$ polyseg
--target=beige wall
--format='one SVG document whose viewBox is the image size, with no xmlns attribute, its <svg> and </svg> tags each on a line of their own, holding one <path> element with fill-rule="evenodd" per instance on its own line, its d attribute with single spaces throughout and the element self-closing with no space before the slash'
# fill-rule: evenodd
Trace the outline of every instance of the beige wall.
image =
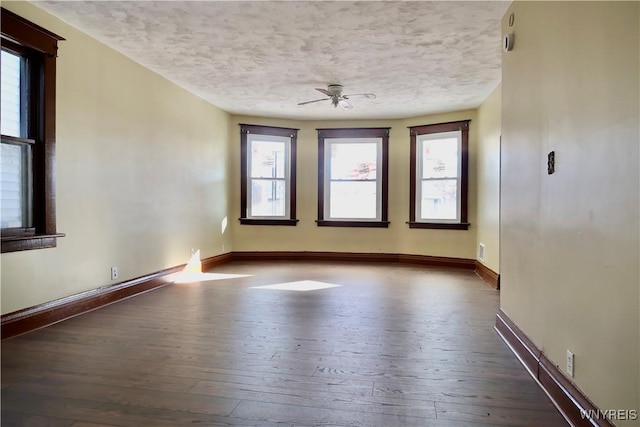
<svg viewBox="0 0 640 427">
<path fill-rule="evenodd" d="M 639 228 L 639 40 L 640 2 L 513 2 L 503 21 L 503 32 L 515 32 L 514 51 L 503 55 L 501 218 L 501 307 L 561 369 L 565 369 L 566 349 L 575 353 L 575 383 L 602 409 L 640 409 L 639 323 L 640 319 Z M 556 154 L 556 174 L 546 175 L 546 155 L 554 149 Z M 508 27 L 507 18 L 512 11 L 515 19 L 513 28 Z M 615 422 L 619 425 L 638 426 L 638 422 Z"/>
<path fill-rule="evenodd" d="M 483 264 L 499 274 L 499 227 L 500 159 L 501 111 L 501 85 L 499 85 L 478 109 L 477 126 L 478 130 L 477 189 L 477 248 L 481 242 L 485 245 L 484 259 Z"/>
<path fill-rule="evenodd" d="M 118 266 L 121 281 L 187 262 L 191 248 L 200 248 L 204 257 L 230 250 L 229 230 L 222 234 L 221 223 L 227 214 L 227 148 L 228 114 L 182 89 L 27 3 L 3 2 L 2 6 L 66 38 L 59 46 L 57 100 L 57 206 L 58 230 L 68 235 L 58 240 L 58 248 L 5 254 L 1 255 L 2 269 L 2 314 L 111 283 L 109 266 Z"/>
<path fill-rule="evenodd" d="M 476 110 L 398 120 L 352 121 L 298 121 L 240 116 L 232 116 L 229 132 L 231 141 L 229 170 L 230 194 L 235 196 L 230 200 L 232 223 L 233 248 L 237 251 L 320 251 L 374 253 L 398 253 L 467 258 L 475 259 L 476 233 L 476 157 L 477 149 Z M 334 127 L 391 127 L 389 146 L 389 207 L 388 218 L 391 223 L 389 229 L 326 227 L 317 227 L 317 177 L 318 145 L 316 128 L 329 128 Z M 406 223 L 409 218 L 409 136 L 407 126 L 412 126 L 465 119 L 471 119 L 469 135 L 470 158 L 469 175 L 469 220 L 473 226 L 467 231 L 409 229 Z M 297 159 L 297 209 L 299 222 L 297 226 L 266 226 L 242 225 L 236 220 L 240 215 L 240 132 L 239 123 L 298 128 Z"/>
</svg>

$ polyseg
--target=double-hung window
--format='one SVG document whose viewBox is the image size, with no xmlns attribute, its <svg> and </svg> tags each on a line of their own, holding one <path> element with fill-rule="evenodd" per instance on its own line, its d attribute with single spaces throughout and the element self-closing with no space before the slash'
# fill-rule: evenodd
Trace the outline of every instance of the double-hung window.
<svg viewBox="0 0 640 427">
<path fill-rule="evenodd" d="M 297 129 L 249 125 L 241 125 L 241 216 L 240 220 L 242 224 L 265 225 L 296 225 L 296 149 Z"/>
<path fill-rule="evenodd" d="M 351 129 L 318 129 L 318 216 L 317 225 L 322 226 L 371 227 L 388 227 L 387 213 L 388 177 L 388 150 L 389 128 L 353 128 Z"/>
<path fill-rule="evenodd" d="M 468 155 L 468 136 L 469 120 L 413 127 L 410 128 L 410 158 L 410 216 L 409 227 L 416 228 L 467 229 L 469 225 L 467 221 Z"/>
<path fill-rule="evenodd" d="M 56 238 L 64 235 L 56 233 L 54 164 L 55 160 L 55 95 L 57 42 L 62 38 L 2 8 L 1 47 L 1 112 L 0 131 L 1 135 L 0 168 L 0 202 L 1 206 L 0 221 L 2 252 L 56 247 Z"/>
<path fill-rule="evenodd" d="M 32 227 L 32 184 L 31 180 L 33 168 L 32 155 L 32 147 L 35 141 L 28 138 L 28 114 L 27 83 L 25 78 L 28 74 L 27 59 L 24 55 L 24 50 L 15 45 L 13 51 L 2 49 L 1 54 L 1 77 L 2 111 L 1 122 L 2 142 L 1 147 L 2 171 L 1 192 L 2 208 L 1 223 L 3 231 L 11 229 L 28 229 Z"/>
</svg>

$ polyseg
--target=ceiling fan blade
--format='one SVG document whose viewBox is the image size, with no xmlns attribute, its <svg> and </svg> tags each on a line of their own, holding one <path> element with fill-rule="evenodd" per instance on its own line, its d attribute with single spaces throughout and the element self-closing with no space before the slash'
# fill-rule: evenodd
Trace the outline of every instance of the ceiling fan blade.
<svg viewBox="0 0 640 427">
<path fill-rule="evenodd" d="M 299 105 L 304 105 L 317 102 L 329 100 L 331 98 L 324 98 L 323 99 L 319 99 L 303 102 L 297 104 Z"/>
<path fill-rule="evenodd" d="M 343 98 L 346 99 L 375 99 L 376 97 L 376 95 L 371 93 L 366 93 L 368 94 L 355 94 L 343 95 Z"/>
<path fill-rule="evenodd" d="M 334 96 L 333 95 L 331 92 L 326 89 L 320 88 L 316 88 L 314 89 L 330 97 Z"/>
<path fill-rule="evenodd" d="M 345 110 L 352 109 L 353 107 L 352 105 L 345 100 L 344 99 L 340 99 L 342 100 L 339 100 L 338 104 L 341 108 Z"/>
</svg>

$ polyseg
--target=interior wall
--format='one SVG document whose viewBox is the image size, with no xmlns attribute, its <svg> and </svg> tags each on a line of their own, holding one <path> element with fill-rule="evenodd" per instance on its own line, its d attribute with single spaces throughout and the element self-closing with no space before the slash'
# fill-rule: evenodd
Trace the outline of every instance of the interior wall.
<svg viewBox="0 0 640 427">
<path fill-rule="evenodd" d="M 231 141 L 229 171 L 230 194 L 235 195 L 230 201 L 233 248 L 237 251 L 317 251 L 371 253 L 400 253 L 475 259 L 476 234 L 478 226 L 476 222 L 476 171 L 477 141 L 476 110 L 464 111 L 399 120 L 337 121 L 300 121 L 242 116 L 231 116 L 229 133 Z M 318 153 L 317 128 L 338 128 L 342 127 L 391 127 L 389 145 L 389 228 L 364 228 L 316 227 L 317 211 L 317 171 Z M 409 219 L 409 131 L 406 127 L 466 119 L 471 119 L 469 134 L 469 220 L 472 226 L 467 230 L 438 230 L 410 229 L 406 223 Z M 240 123 L 299 128 L 297 148 L 297 209 L 299 222 L 297 226 L 260 226 L 239 224 L 240 208 Z"/>
<path fill-rule="evenodd" d="M 499 234 L 500 216 L 499 212 L 500 178 L 500 146 L 501 124 L 501 100 L 502 92 L 501 85 L 499 85 L 489 96 L 478 109 L 477 125 L 478 129 L 477 180 L 478 192 L 477 221 L 477 248 L 481 242 L 485 247 L 483 264 L 495 272 L 499 274 Z"/>
<path fill-rule="evenodd" d="M 231 250 L 230 232 L 220 226 L 227 215 L 227 180 L 228 114 L 26 2 L 3 2 L 2 6 L 64 37 L 66 41 L 60 42 L 57 72 L 57 142 L 56 147 L 57 229 L 67 236 L 59 239 L 56 248 L 2 254 L 2 314 L 110 284 L 110 266 L 119 267 L 119 282 L 185 263 L 189 259 L 191 248 L 201 248 L 203 258 Z"/>
<path fill-rule="evenodd" d="M 566 349 L 575 353 L 575 383 L 601 409 L 640 409 L 640 325 L 639 150 L 640 2 L 520 2 L 512 4 L 503 21 L 502 31 L 515 33 L 514 50 L 503 55 L 502 109 L 501 246 L 501 307 L 564 372 L 566 366 Z M 547 154 L 555 150 L 555 174 L 547 175 Z M 639 425 L 637 421 L 613 421 L 618 425 Z M 514 26 L 509 28 L 508 19 L 514 13 Z"/>
</svg>

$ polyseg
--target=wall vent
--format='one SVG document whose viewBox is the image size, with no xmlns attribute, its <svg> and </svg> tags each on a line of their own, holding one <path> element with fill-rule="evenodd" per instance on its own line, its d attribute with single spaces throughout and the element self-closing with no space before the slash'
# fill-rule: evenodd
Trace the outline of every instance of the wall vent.
<svg viewBox="0 0 640 427">
<path fill-rule="evenodd" d="M 485 260 L 485 244 L 481 243 L 480 242 L 478 249 L 478 260 L 483 261 Z"/>
</svg>

